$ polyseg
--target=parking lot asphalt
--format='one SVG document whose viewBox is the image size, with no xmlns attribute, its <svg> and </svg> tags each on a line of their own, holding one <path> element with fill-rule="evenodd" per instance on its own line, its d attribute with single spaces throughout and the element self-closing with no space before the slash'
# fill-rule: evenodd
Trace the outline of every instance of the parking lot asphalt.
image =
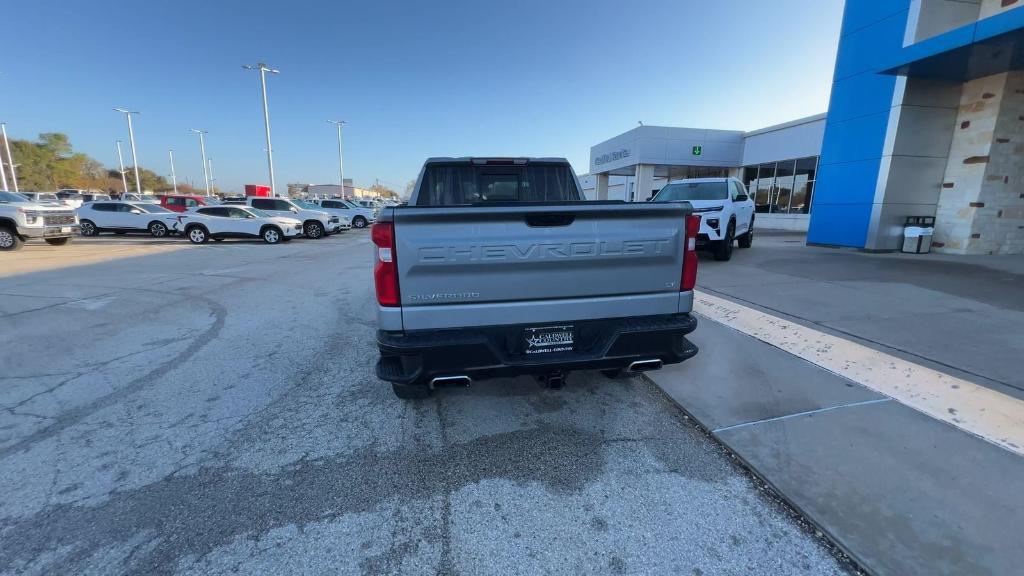
<svg viewBox="0 0 1024 576">
<path fill-rule="evenodd" d="M 851 570 L 821 541 L 646 379 L 609 380 L 595 373 L 575 373 L 564 390 L 545 390 L 529 379 L 485 381 L 464 389 L 443 389 L 427 402 L 401 403 L 374 376 L 374 314 L 368 233 L 355 231 L 320 241 L 295 241 L 278 247 L 238 241 L 163 251 L 158 243 L 112 257 L 94 256 L 130 240 L 76 241 L 77 254 L 64 264 L 4 271 L 0 280 L 0 571 L 13 574 L 95 573 L 184 574 L 250 573 L 435 574 L 846 574 Z"/>
</svg>

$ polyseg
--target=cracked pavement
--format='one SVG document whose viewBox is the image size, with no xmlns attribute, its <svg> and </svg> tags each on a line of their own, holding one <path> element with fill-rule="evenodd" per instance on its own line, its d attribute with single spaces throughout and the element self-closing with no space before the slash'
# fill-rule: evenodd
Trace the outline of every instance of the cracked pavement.
<svg viewBox="0 0 1024 576">
<path fill-rule="evenodd" d="M 0 569 L 3 574 L 482 574 L 848 574 L 850 569 L 689 421 L 646 379 L 609 380 L 596 373 L 574 373 L 563 391 L 542 390 L 531 378 L 497 380 L 441 391 L 426 402 L 402 403 L 374 377 L 374 310 L 368 233 L 355 231 L 320 241 L 296 241 L 279 246 L 234 242 L 172 250 L 127 250 L 128 257 L 56 269 L 20 272 L 0 278 Z M 76 240 L 76 255 L 89 251 L 90 242 Z M 99 252 L 110 249 L 110 240 L 90 247 Z M 30 246 L 24 252 L 60 249 Z"/>
</svg>

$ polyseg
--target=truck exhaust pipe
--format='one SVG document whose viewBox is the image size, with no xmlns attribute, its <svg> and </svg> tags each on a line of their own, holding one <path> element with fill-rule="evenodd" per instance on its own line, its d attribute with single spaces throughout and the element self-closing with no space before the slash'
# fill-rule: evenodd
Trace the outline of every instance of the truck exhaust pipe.
<svg viewBox="0 0 1024 576">
<path fill-rule="evenodd" d="M 430 388 L 434 389 L 440 386 L 462 386 L 469 387 L 472 379 L 464 375 L 457 375 L 455 376 L 445 376 L 433 378 L 430 382 Z"/>
<path fill-rule="evenodd" d="M 651 359 L 647 360 L 636 361 L 630 364 L 627 370 L 629 372 L 643 372 L 657 370 L 661 369 L 663 365 L 662 361 L 658 359 Z"/>
</svg>

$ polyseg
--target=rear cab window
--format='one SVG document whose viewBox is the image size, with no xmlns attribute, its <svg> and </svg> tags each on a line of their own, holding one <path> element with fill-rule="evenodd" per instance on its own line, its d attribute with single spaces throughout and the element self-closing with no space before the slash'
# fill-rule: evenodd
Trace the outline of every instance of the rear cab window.
<svg viewBox="0 0 1024 576">
<path fill-rule="evenodd" d="M 469 162 L 465 161 L 430 163 L 425 167 L 416 202 L 416 206 L 455 206 L 503 202 L 573 202 L 582 200 L 575 176 L 567 162 L 556 162 L 508 160 L 474 160 Z"/>
</svg>

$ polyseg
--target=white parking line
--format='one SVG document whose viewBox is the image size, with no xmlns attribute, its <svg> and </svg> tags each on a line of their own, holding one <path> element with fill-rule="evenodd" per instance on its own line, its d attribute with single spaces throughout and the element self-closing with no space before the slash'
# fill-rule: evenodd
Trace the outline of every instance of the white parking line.
<svg viewBox="0 0 1024 576">
<path fill-rule="evenodd" d="M 947 423 L 1020 455 L 1024 455 L 1024 401 L 973 383 L 808 327 L 699 291 L 695 295 L 694 309 L 696 313 L 806 360 L 826 370 L 855 382 L 929 416 Z"/>
</svg>

